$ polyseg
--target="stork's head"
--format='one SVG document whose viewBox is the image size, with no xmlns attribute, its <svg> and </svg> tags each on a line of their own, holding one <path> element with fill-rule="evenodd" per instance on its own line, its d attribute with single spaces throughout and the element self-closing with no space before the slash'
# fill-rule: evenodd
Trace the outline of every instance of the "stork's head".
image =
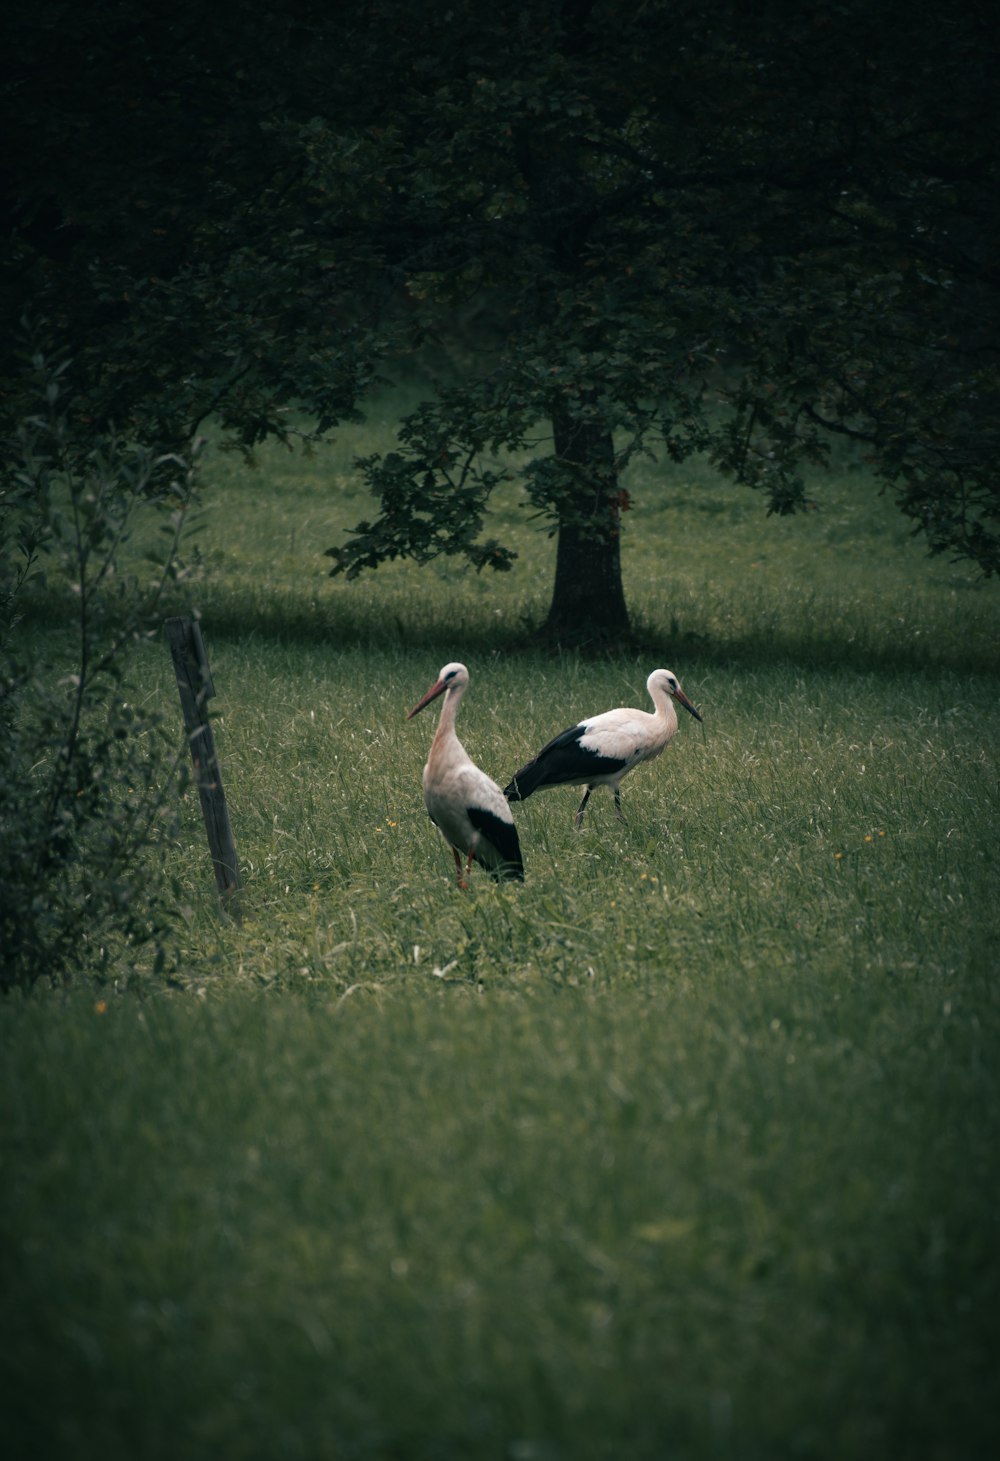
<svg viewBox="0 0 1000 1461">
<path fill-rule="evenodd" d="M 647 688 L 652 698 L 656 689 L 664 691 L 670 695 L 698 720 L 702 722 L 702 717 L 684 693 L 679 681 L 672 671 L 660 668 L 653 671 L 647 679 Z"/>
<path fill-rule="evenodd" d="M 411 718 L 442 694 L 448 691 L 462 691 L 469 684 L 469 674 L 465 665 L 459 662 L 450 662 L 441 669 L 437 679 L 414 708 L 409 712 L 407 719 Z"/>
</svg>

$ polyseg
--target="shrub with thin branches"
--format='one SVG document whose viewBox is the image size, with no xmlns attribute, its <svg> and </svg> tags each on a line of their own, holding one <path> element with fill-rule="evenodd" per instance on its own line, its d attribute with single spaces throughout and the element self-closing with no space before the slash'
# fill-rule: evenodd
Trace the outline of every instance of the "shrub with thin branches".
<svg viewBox="0 0 1000 1461">
<path fill-rule="evenodd" d="M 9 445 L 0 495 L 0 826 L 0 988 L 30 987 L 40 980 L 66 982 L 82 971 L 99 974 L 128 945 L 152 947 L 154 968 L 162 969 L 169 958 L 172 888 L 158 875 L 156 855 L 172 825 L 185 765 L 161 717 L 130 697 L 130 658 L 153 633 L 162 590 L 178 576 L 180 536 L 194 496 L 194 464 L 173 454 L 149 452 L 122 436 L 95 438 L 67 390 L 68 366 L 36 354 L 30 362 L 40 409 L 21 423 Z M 126 565 L 135 531 L 152 513 L 163 518 L 157 548 L 147 557 L 151 578 Z M 59 633 L 39 632 L 47 616 Z M 72 627 L 67 655 L 67 614 Z"/>
</svg>

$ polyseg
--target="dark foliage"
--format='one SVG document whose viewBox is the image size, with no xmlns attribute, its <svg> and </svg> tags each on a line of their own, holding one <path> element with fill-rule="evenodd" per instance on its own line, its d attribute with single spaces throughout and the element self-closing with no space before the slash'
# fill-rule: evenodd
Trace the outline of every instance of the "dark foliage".
<svg viewBox="0 0 1000 1461">
<path fill-rule="evenodd" d="M 17 21 L 18 76 L 7 92 L 8 313 L 27 296 L 54 336 L 71 341 L 80 373 L 80 416 L 180 444 L 209 412 L 242 444 L 289 433 L 287 407 L 300 406 L 322 431 L 354 411 L 382 361 L 440 336 L 475 307 L 491 327 L 477 334 L 462 376 L 405 422 L 398 451 L 360 464 L 381 509 L 334 552 L 334 572 L 354 573 L 397 555 L 465 554 L 476 567 L 509 565 L 509 550 L 483 536 L 497 451 L 537 448 L 523 475 L 527 501 L 560 533 L 551 636 L 616 635 L 628 629 L 618 561 L 622 515 L 621 468 L 633 453 L 706 454 L 785 514 L 803 503 L 803 467 L 823 460 L 834 435 L 855 440 L 933 550 L 970 557 L 988 574 L 1000 568 L 996 242 L 1000 226 L 996 28 L 988 6 L 845 2 L 822 8 L 665 0 L 623 7 L 608 0 L 553 0 L 444 7 L 394 0 L 333 6 L 304 1 L 269 12 L 221 3 L 207 11 L 185 0 L 155 13 L 128 0 L 93 14 L 44 0 Z"/>
</svg>

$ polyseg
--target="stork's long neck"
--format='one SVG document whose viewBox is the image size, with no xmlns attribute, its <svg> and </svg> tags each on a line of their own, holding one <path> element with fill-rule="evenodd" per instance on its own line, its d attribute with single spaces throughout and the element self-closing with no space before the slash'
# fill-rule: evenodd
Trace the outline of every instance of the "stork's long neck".
<svg viewBox="0 0 1000 1461">
<path fill-rule="evenodd" d="M 458 706 L 464 692 L 464 686 L 451 687 L 446 691 L 437 726 L 432 742 L 429 759 L 442 752 L 448 745 L 458 745 L 455 724 Z"/>
<path fill-rule="evenodd" d="M 660 685 L 655 682 L 647 687 L 655 708 L 654 717 L 658 729 L 662 727 L 671 735 L 676 728 L 677 718 L 672 696 Z"/>
</svg>

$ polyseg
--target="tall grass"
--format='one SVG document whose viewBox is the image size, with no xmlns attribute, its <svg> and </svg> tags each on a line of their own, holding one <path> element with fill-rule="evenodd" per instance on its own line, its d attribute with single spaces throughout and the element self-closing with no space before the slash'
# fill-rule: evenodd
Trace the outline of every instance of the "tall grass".
<svg viewBox="0 0 1000 1461">
<path fill-rule="evenodd" d="M 526 636 L 545 609 L 551 544 L 517 513 L 516 488 L 499 510 L 523 557 L 506 579 L 394 564 L 369 583 L 329 582 L 320 552 L 368 509 L 351 484 L 350 457 L 387 439 L 379 412 L 355 440 L 311 459 L 265 452 L 255 474 L 223 459 L 210 486 L 200 547 L 210 573 L 195 588 L 218 692 L 216 733 L 252 916 L 241 928 L 219 922 L 196 806 L 173 858 L 188 895 L 183 974 L 169 989 L 123 955 L 117 985 L 7 1001 L 0 1012 L 0 1220 L 6 1342 L 0 1384 L 7 1453 L 92 1457 L 973 1458 L 996 1452 L 998 1127 L 997 862 L 998 594 L 959 566 L 927 561 L 862 474 L 845 469 L 813 487 L 818 509 L 793 522 L 765 521 L 754 499 L 708 476 L 644 466 L 625 548 L 626 585 L 645 646 L 620 658 L 541 657 Z M 465 896 L 423 810 L 418 786 L 432 726 L 404 714 L 449 658 L 473 673 L 458 729 L 475 760 L 501 782 L 546 738 L 583 714 L 644 699 L 645 674 L 659 662 L 677 671 L 705 722 L 685 719 L 663 759 L 625 780 L 623 825 L 599 792 L 577 834 L 574 789 L 544 793 L 516 809 L 528 875 L 523 888 L 476 878 Z M 174 693 L 167 651 L 149 654 L 142 693 L 167 706 Z"/>
</svg>

